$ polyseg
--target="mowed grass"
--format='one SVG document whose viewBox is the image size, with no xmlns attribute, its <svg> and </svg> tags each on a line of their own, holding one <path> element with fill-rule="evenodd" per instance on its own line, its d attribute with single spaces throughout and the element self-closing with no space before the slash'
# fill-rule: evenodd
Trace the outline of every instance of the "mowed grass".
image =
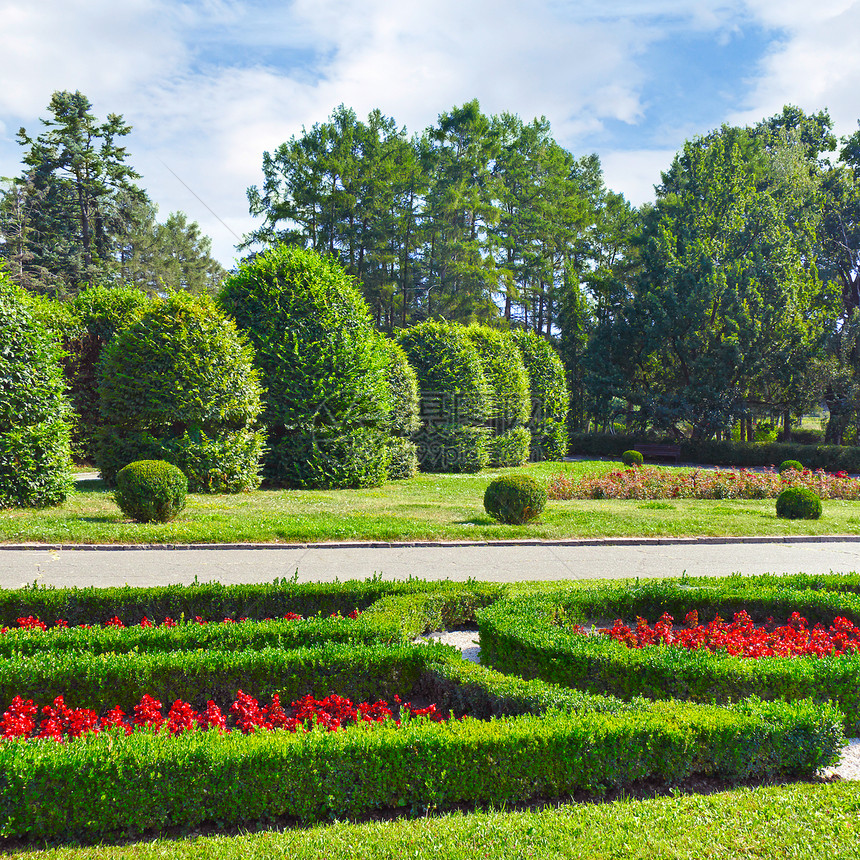
<svg viewBox="0 0 860 860">
<path fill-rule="evenodd" d="M 602 537 L 811 535 L 860 533 L 860 502 L 826 501 L 820 521 L 789 521 L 776 518 L 774 500 L 667 501 L 585 500 L 550 502 L 539 519 L 523 526 L 507 526 L 494 522 L 483 510 L 483 494 L 489 482 L 503 471 L 488 469 L 476 475 L 428 474 L 370 489 L 325 491 L 265 490 L 236 495 L 190 495 L 186 509 L 173 523 L 142 525 L 125 519 L 101 481 L 80 479 L 66 503 L 53 509 L 0 511 L 0 543 L 293 543 L 343 541 L 416 541 L 591 538 Z M 534 463 L 520 469 L 542 482 L 563 471 L 569 474 L 600 474 L 619 467 L 613 462 L 581 461 L 573 463 Z"/>
<path fill-rule="evenodd" d="M 154 860 L 167 857 L 183 860 L 227 860 L 277 858 L 296 860 L 457 860 L 519 860 L 523 858 L 620 858 L 626 860 L 745 858 L 827 858 L 833 860 L 857 857 L 860 849 L 860 783 L 806 784 L 729 791 L 707 795 L 695 794 L 644 800 L 625 800 L 601 804 L 572 804 L 531 812 L 481 812 L 358 824 L 338 823 L 304 829 L 268 830 L 233 837 L 209 836 L 140 842 L 120 846 L 70 847 L 22 852 L 28 858 L 64 860 Z"/>
</svg>

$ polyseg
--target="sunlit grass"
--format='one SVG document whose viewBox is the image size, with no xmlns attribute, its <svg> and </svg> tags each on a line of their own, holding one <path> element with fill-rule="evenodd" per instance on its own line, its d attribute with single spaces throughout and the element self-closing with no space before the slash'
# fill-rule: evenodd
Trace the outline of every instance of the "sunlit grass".
<svg viewBox="0 0 860 860">
<path fill-rule="evenodd" d="M 296 860 L 515 860 L 522 858 L 620 858 L 624 860 L 747 858 L 825 858 L 839 860 L 856 857 L 860 848 L 860 787 L 856 782 L 825 785 L 795 785 L 598 804 L 574 804 L 530 812 L 481 812 L 355 824 L 337 823 L 304 829 L 267 830 L 236 836 L 195 836 L 173 840 L 149 840 L 118 846 L 74 847 L 27 851 L 24 856 L 33 860 L 151 860 L 168 857 L 180 860 L 219 860 L 277 858 Z"/>
<path fill-rule="evenodd" d="M 232 496 L 190 495 L 186 509 L 173 523 L 141 525 L 125 520 L 101 481 L 81 480 L 63 506 L 40 510 L 0 510 L 0 542 L 97 543 L 253 543 L 288 542 L 542 539 L 609 537 L 803 535 L 860 533 L 860 502 L 826 501 L 820 521 L 792 521 L 776 519 L 774 500 L 669 501 L 613 500 L 550 501 L 539 520 L 522 526 L 507 526 L 494 522 L 482 509 L 485 486 L 501 471 L 489 469 L 476 475 L 429 474 L 371 489 L 323 491 L 265 490 Z M 611 462 L 581 461 L 573 463 L 535 463 L 523 468 L 542 483 L 562 471 L 572 475 L 605 473 L 619 465 Z"/>
</svg>

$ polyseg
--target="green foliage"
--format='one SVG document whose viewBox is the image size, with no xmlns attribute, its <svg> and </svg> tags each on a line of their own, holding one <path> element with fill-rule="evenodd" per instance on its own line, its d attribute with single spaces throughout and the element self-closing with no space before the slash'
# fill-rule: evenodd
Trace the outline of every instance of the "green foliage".
<svg viewBox="0 0 860 860">
<path fill-rule="evenodd" d="M 495 467 L 516 467 L 521 466 L 529 460 L 531 441 L 531 435 L 526 427 L 518 426 L 505 431 L 488 439 L 489 465 Z"/>
<path fill-rule="evenodd" d="M 569 397 L 564 368 L 558 355 L 548 340 L 533 332 L 517 329 L 513 335 L 522 355 L 530 382 L 532 408 L 528 427 L 532 435 L 531 458 L 536 461 L 548 460 L 559 460 L 567 454 L 568 446 L 567 415 L 569 404 Z"/>
<path fill-rule="evenodd" d="M 115 501 L 126 516 L 138 522 L 170 522 L 185 508 L 188 480 L 180 469 L 168 462 L 157 460 L 141 460 L 133 462 L 118 471 L 116 478 Z"/>
<path fill-rule="evenodd" d="M 219 312 L 209 297 L 175 293 L 155 303 L 137 322 L 117 333 L 104 350 L 99 383 L 100 410 L 104 426 L 100 432 L 97 461 L 104 479 L 111 485 L 119 468 L 141 457 L 167 460 L 188 471 L 189 487 L 198 493 L 249 490 L 259 485 L 258 466 L 264 435 L 253 426 L 261 409 L 259 375 L 253 367 L 253 351 L 232 322 Z"/>
<path fill-rule="evenodd" d="M 626 450 L 621 455 L 621 459 L 625 466 L 629 467 L 640 466 L 644 463 L 644 457 L 640 452 L 635 450 Z"/>
<path fill-rule="evenodd" d="M 396 342 L 386 339 L 384 343 L 389 355 L 388 374 L 388 382 L 391 395 L 391 410 L 388 424 L 390 436 L 386 443 L 390 453 L 390 462 L 388 468 L 388 480 L 400 480 L 413 477 L 418 471 L 418 460 L 417 445 L 411 439 L 421 427 L 419 394 L 417 377 L 403 350 Z"/>
<path fill-rule="evenodd" d="M 776 501 L 776 513 L 778 518 L 793 519 L 819 519 L 822 512 L 822 505 L 819 496 L 813 491 L 804 487 L 790 487 L 781 492 Z"/>
<path fill-rule="evenodd" d="M 389 351 L 372 329 L 366 304 L 343 269 L 334 261 L 302 248 L 281 245 L 241 265 L 238 272 L 226 279 L 220 297 L 221 304 L 252 340 L 265 389 L 263 420 L 269 431 L 270 450 L 264 463 L 265 477 L 269 483 L 306 487 L 347 487 L 375 485 L 384 481 L 390 455 L 384 441 L 391 411 L 391 394 L 388 381 Z"/>
<path fill-rule="evenodd" d="M 390 453 L 390 462 L 388 468 L 388 478 L 393 481 L 407 479 L 415 476 L 418 472 L 419 465 L 417 444 L 409 439 L 397 436 L 390 436 L 386 443 Z"/>
<path fill-rule="evenodd" d="M 59 362 L 60 349 L 48 329 L 40 321 L 27 296 L 0 272 L 0 507 L 40 507 L 62 503 L 71 487 L 69 471 L 70 466 L 68 404 L 64 395 L 64 382 Z"/>
<path fill-rule="evenodd" d="M 66 308 L 71 319 L 64 333 L 63 342 L 65 350 L 64 369 L 75 417 L 72 434 L 72 453 L 77 460 L 94 462 L 96 454 L 96 438 L 102 423 L 99 410 L 98 383 L 98 368 L 102 350 L 115 334 L 138 320 L 152 303 L 144 292 L 132 288 L 95 286 L 81 292 L 69 303 L 63 303 L 61 307 Z"/>
<path fill-rule="evenodd" d="M 652 699 L 679 699 L 715 703 L 735 701 L 752 696 L 767 700 L 836 702 L 849 735 L 858 732 L 860 654 L 815 658 L 748 658 L 663 646 L 632 649 L 605 636 L 590 636 L 575 632 L 570 626 L 604 618 L 623 618 L 630 622 L 638 616 L 655 622 L 664 612 L 679 620 L 694 609 L 702 620 L 710 613 L 727 619 L 743 609 L 760 624 L 770 616 L 783 624 L 795 610 L 814 623 L 831 624 L 837 615 L 860 621 L 860 582 L 856 576 L 843 583 L 840 577 L 741 577 L 709 578 L 703 586 L 686 579 L 641 584 L 605 583 L 526 598 L 503 599 L 478 614 L 483 663 L 498 670 L 575 688 L 594 694 L 608 694 L 626 698 L 642 695 Z"/>
<path fill-rule="evenodd" d="M 791 459 L 787 459 L 782 461 L 778 467 L 778 471 L 780 475 L 789 470 L 799 471 L 803 471 L 804 468 L 801 462 Z"/>
<path fill-rule="evenodd" d="M 490 412 L 490 392 L 485 379 L 477 351 L 461 325 L 428 321 L 400 332 L 399 340 L 417 376 L 421 400 L 421 428 L 417 436 L 419 463 L 423 471 L 454 472 L 476 472 L 488 463 L 487 442 L 488 430 L 483 426 Z"/>
<path fill-rule="evenodd" d="M 264 464 L 264 477 L 267 483 L 276 485 L 285 484 L 291 487 L 309 489 L 359 488 L 379 486 L 388 479 L 392 452 L 389 442 L 391 438 L 383 430 L 372 427 L 341 428 L 324 426 L 312 432 L 283 435 L 270 444 Z"/>
<path fill-rule="evenodd" d="M 545 489 L 528 475 L 513 474 L 502 476 L 493 480 L 487 487 L 484 497 L 484 508 L 493 518 L 507 524 L 522 524 L 539 516 L 546 504 L 547 496 Z"/>
<path fill-rule="evenodd" d="M 789 443 L 759 443 L 690 439 L 679 440 L 669 437 L 649 439 L 623 434 L 582 434 L 573 434 L 570 441 L 570 453 L 587 456 L 619 458 L 624 451 L 643 442 L 657 442 L 680 445 L 681 457 L 684 461 L 734 467 L 754 467 L 771 466 L 788 458 L 801 461 L 811 470 L 824 469 L 831 472 L 844 471 L 849 473 L 860 472 L 860 447 L 854 446 L 819 445 L 814 446 Z"/>
</svg>

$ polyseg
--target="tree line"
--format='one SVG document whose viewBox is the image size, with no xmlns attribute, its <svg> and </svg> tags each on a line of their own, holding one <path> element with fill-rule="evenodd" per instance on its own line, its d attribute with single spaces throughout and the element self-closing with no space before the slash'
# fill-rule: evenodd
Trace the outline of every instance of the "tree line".
<svg viewBox="0 0 860 860">
<path fill-rule="evenodd" d="M 532 330 L 555 343 L 568 371 L 570 430 L 609 429 L 709 438 L 754 439 L 757 422 L 770 420 L 788 437 L 795 418 L 824 404 L 830 414 L 824 441 L 838 443 L 860 439 L 860 132 L 837 141 L 828 111 L 809 113 L 792 106 L 750 127 L 725 126 L 687 142 L 656 185 L 656 202 L 637 208 L 605 186 L 598 156 L 576 157 L 556 141 L 546 118 L 526 122 L 514 114 L 486 115 L 475 100 L 440 114 L 434 125 L 414 135 L 377 109 L 362 120 L 346 105 L 262 156 L 262 183 L 247 190 L 250 212 L 260 220 L 238 248 L 246 260 L 282 244 L 303 246 L 336 259 L 359 284 L 377 328 L 390 333 L 428 319 Z M 82 94 L 55 93 L 42 135 L 20 132 L 25 168 L 0 197 L 0 250 L 8 276 L 31 290 L 71 295 L 84 283 L 129 283 L 140 288 L 215 292 L 224 273 L 209 257 L 209 241 L 179 212 L 160 225 L 120 142 L 130 128 L 118 114 L 98 122 Z"/>
</svg>

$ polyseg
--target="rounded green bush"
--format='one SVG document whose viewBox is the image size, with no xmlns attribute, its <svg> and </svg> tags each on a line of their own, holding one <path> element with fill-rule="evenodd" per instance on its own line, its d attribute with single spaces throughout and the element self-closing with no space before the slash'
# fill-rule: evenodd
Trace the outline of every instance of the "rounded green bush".
<svg viewBox="0 0 860 860">
<path fill-rule="evenodd" d="M 388 373 L 389 353 L 382 338 L 374 331 L 366 303 L 340 264 L 311 250 L 282 244 L 241 265 L 237 273 L 226 279 L 219 298 L 223 308 L 247 334 L 256 351 L 256 359 L 266 391 L 262 419 L 268 430 L 268 451 L 264 459 L 264 478 L 270 484 L 303 487 L 341 487 L 368 486 L 385 481 L 390 455 L 384 442 L 389 432 L 391 401 Z"/>
<path fill-rule="evenodd" d="M 643 455 L 639 452 L 635 450 L 629 450 L 622 453 L 621 459 L 625 466 L 630 467 L 639 466 L 643 465 L 644 459 Z"/>
<path fill-rule="evenodd" d="M 518 330 L 512 333 L 523 357 L 524 364 L 529 377 L 532 403 L 529 427 L 532 436 L 531 449 L 531 458 L 536 461 L 549 460 L 559 460 L 567 454 L 568 443 L 567 416 L 570 398 L 564 367 L 559 356 L 548 340 L 533 331 Z"/>
<path fill-rule="evenodd" d="M 798 461 L 789 459 L 781 462 L 778 468 L 778 473 L 781 475 L 788 470 L 803 471 L 804 469 L 803 465 Z"/>
<path fill-rule="evenodd" d="M 138 459 L 160 459 L 173 463 L 186 473 L 192 492 L 235 492 L 253 489 L 259 485 L 259 465 L 265 434 L 254 426 L 262 407 L 259 373 L 253 366 L 253 350 L 232 321 L 223 316 L 210 297 L 176 292 L 153 304 L 138 321 L 116 333 L 104 350 L 100 368 L 100 411 L 103 424 L 99 431 L 96 461 L 106 482 L 112 486 L 120 468 Z"/>
<path fill-rule="evenodd" d="M 538 516 L 545 507 L 547 496 L 545 489 L 528 475 L 515 474 L 502 476 L 489 483 L 484 496 L 484 507 L 487 513 L 495 519 L 507 524 L 522 524 Z"/>
<path fill-rule="evenodd" d="M 822 505 L 819 496 L 813 491 L 804 487 L 790 487 L 781 492 L 776 501 L 776 513 L 779 518 L 792 519 L 818 519 L 822 512 Z"/>
<path fill-rule="evenodd" d="M 515 467 L 523 465 L 529 458 L 531 439 L 531 435 L 525 426 L 516 426 L 489 438 L 488 442 L 489 462 L 490 466 L 505 467 Z"/>
<path fill-rule="evenodd" d="M 127 465 L 118 472 L 116 478 L 115 501 L 126 516 L 140 523 L 158 522 L 163 523 L 169 522 L 177 516 L 185 506 L 188 483 L 186 476 L 178 467 L 161 460 L 140 460 Z"/>
<path fill-rule="evenodd" d="M 60 350 L 57 342 L 43 322 L 26 293 L 0 273 L 0 507 L 40 507 L 59 504 L 65 499 L 71 487 L 70 466 L 69 406 L 64 393 L 65 384 L 60 364 Z"/>
</svg>

